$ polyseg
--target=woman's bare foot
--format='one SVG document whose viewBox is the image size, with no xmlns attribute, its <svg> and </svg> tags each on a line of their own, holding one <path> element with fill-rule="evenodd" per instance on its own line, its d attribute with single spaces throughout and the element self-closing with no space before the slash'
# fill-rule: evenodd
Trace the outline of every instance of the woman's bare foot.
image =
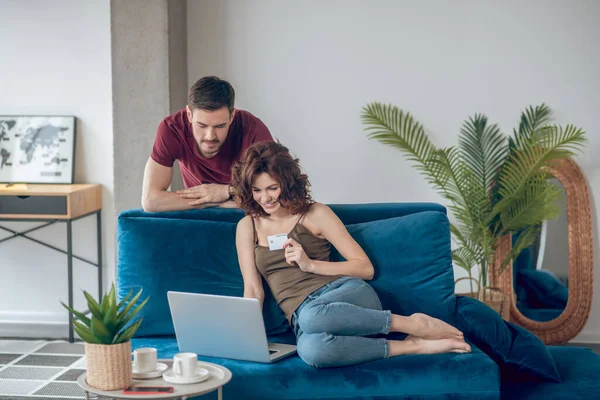
<svg viewBox="0 0 600 400">
<path fill-rule="evenodd" d="M 421 313 L 416 313 L 408 317 L 399 316 L 394 314 L 392 317 L 392 331 L 406 333 L 420 338 L 432 340 L 441 339 L 454 339 L 463 340 L 464 336 L 461 331 L 443 321 Z"/>
<path fill-rule="evenodd" d="M 436 354 L 453 352 L 454 353 L 470 353 L 471 349 L 469 345 L 462 340 L 456 339 L 446 339 L 430 340 L 410 335 L 402 341 L 389 341 L 390 351 L 390 357 L 405 354 Z"/>
</svg>

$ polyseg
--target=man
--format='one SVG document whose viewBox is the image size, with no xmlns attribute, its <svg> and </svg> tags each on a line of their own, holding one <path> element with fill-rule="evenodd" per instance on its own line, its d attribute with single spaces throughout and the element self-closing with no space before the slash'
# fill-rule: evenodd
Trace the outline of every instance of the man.
<svg viewBox="0 0 600 400">
<path fill-rule="evenodd" d="M 231 84 L 216 77 L 204 77 L 196 82 L 189 90 L 188 105 L 183 109 L 165 118 L 158 127 L 153 149 L 145 168 L 143 184 L 142 204 L 143 210 L 154 212 L 159 211 L 182 210 L 214 206 L 233 207 L 230 169 L 233 163 L 239 160 L 246 149 L 255 142 L 273 140 L 269 130 L 262 121 L 247 111 L 234 109 L 235 92 Z M 179 162 L 185 189 L 175 192 L 168 191 L 172 178 L 174 160 Z"/>
</svg>

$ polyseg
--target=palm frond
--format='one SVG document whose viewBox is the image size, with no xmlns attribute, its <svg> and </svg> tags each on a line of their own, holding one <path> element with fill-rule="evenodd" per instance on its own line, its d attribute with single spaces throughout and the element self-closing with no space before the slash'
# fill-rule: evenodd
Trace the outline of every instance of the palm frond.
<svg viewBox="0 0 600 400">
<path fill-rule="evenodd" d="M 438 167 L 447 178 L 446 185 L 442 188 L 442 195 L 453 203 L 449 207 L 457 219 L 462 223 L 470 228 L 477 224 L 478 220 L 478 215 L 477 210 L 473 207 L 480 204 L 479 193 L 473 184 L 474 178 L 471 172 L 461 159 L 458 148 L 453 147 L 437 150 L 431 160 L 432 164 Z"/>
<path fill-rule="evenodd" d="M 467 248 L 462 247 L 452 251 L 452 259 L 456 265 L 462 268 L 469 273 L 471 272 L 472 268 L 477 265 L 477 260 L 471 257 L 470 253 Z"/>
<path fill-rule="evenodd" d="M 458 141 L 461 152 L 461 156 L 465 163 L 479 180 L 479 184 L 485 189 L 486 193 L 490 194 L 495 179 L 507 154 L 506 138 L 500 131 L 496 124 L 488 125 L 488 120 L 486 116 L 482 114 L 476 114 L 474 118 L 470 118 L 463 125 L 461 129 Z"/>
<path fill-rule="evenodd" d="M 580 150 L 585 142 L 584 131 L 570 125 L 564 129 L 560 126 L 544 127 L 541 134 L 534 133 L 530 138 L 518 137 L 514 140 L 515 148 L 513 153 L 507 157 L 499 176 L 499 187 L 498 191 L 500 198 L 498 205 L 505 207 L 506 203 L 519 199 L 523 190 L 527 187 L 527 183 L 542 176 L 546 177 L 543 167 L 553 160 L 572 156 L 576 150 Z"/>
<path fill-rule="evenodd" d="M 437 150 L 426 135 L 422 125 L 415 120 L 410 113 L 405 112 L 392 105 L 385 105 L 375 102 L 364 107 L 361 116 L 363 122 L 366 126 L 365 130 L 368 134 L 368 138 L 377 140 L 381 143 L 394 147 L 404 153 L 409 161 L 413 162 L 415 167 L 436 190 L 446 197 L 444 189 L 449 179 L 444 168 L 432 161 Z"/>
<path fill-rule="evenodd" d="M 553 111 L 545 104 L 543 103 L 535 107 L 530 106 L 522 112 L 518 132 L 515 130 L 515 137 L 519 136 L 524 137 L 530 137 L 533 133 L 537 131 L 550 120 Z"/>
<path fill-rule="evenodd" d="M 416 163 L 422 168 L 426 168 L 427 163 L 432 154 L 435 150 L 435 146 L 431 143 L 424 131 L 423 126 L 415 120 L 410 113 L 403 111 L 392 105 L 385 105 L 375 102 L 364 107 L 361 117 L 363 122 L 367 126 L 366 130 L 370 139 L 375 139 L 383 143 L 397 148 L 406 154 L 408 159 Z"/>
<path fill-rule="evenodd" d="M 538 224 L 533 226 L 529 226 L 523 229 L 519 234 L 515 242 L 505 260 L 503 260 L 498 274 L 501 274 L 510 262 L 515 260 L 522 251 L 529 247 L 534 243 L 538 236 L 541 228 Z"/>
<path fill-rule="evenodd" d="M 559 186 L 553 184 L 545 177 L 542 176 L 529 182 L 525 192 L 518 198 L 507 204 L 506 208 L 500 211 L 500 220 L 502 224 L 503 233 L 507 233 L 511 231 L 518 231 L 530 225 L 535 225 L 539 224 L 543 221 L 553 219 L 560 215 L 560 206 L 557 201 L 563 193 Z"/>
<path fill-rule="evenodd" d="M 573 125 L 568 124 L 564 127 L 557 125 L 549 125 L 541 128 L 537 139 L 539 142 L 539 146 L 549 149 L 553 149 L 547 156 L 546 161 L 554 159 L 562 159 L 570 157 L 581 151 L 586 142 L 585 131 Z"/>
<path fill-rule="evenodd" d="M 455 224 L 451 223 L 450 228 L 454 241 L 457 243 L 458 247 L 456 251 L 460 258 L 468 264 L 466 265 L 475 265 L 479 264 L 484 254 L 484 250 L 481 247 L 481 242 L 476 240 L 471 239 L 472 232 L 465 227 L 461 228 L 465 230 L 464 234 Z"/>
</svg>

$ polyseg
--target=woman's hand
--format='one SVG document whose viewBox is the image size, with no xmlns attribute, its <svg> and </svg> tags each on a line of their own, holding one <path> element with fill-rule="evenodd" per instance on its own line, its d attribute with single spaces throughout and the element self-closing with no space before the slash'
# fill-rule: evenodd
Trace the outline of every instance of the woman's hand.
<svg viewBox="0 0 600 400">
<path fill-rule="evenodd" d="M 300 244 L 295 240 L 290 238 L 284 243 L 283 247 L 285 250 L 285 255 L 287 263 L 293 266 L 296 265 L 304 272 L 312 272 L 312 260 L 308 257 Z"/>
</svg>

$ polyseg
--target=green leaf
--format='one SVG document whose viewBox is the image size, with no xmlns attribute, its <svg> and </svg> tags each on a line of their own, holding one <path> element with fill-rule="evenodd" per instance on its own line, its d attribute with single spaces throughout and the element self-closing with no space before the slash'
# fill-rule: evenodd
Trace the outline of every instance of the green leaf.
<svg viewBox="0 0 600 400">
<path fill-rule="evenodd" d="M 121 310 L 121 309 L 126 302 L 128 301 L 131 296 L 133 292 L 133 289 L 130 289 L 129 293 L 120 301 L 117 307 L 117 310 Z"/>
<path fill-rule="evenodd" d="M 515 131 L 515 136 L 519 136 L 530 137 L 533 133 L 537 131 L 545 124 L 549 121 L 552 113 L 551 109 L 546 105 L 542 103 L 541 105 L 535 107 L 531 106 L 523 111 L 522 113 L 518 132 Z"/>
<path fill-rule="evenodd" d="M 523 250 L 529 247 L 534 243 L 538 236 L 541 229 L 541 226 L 529 226 L 520 232 L 515 243 L 512 247 L 510 252 L 502 262 L 499 273 L 500 274 L 503 272 L 510 262 L 514 261 Z"/>
<path fill-rule="evenodd" d="M 410 113 L 399 110 L 396 106 L 382 104 L 375 102 L 364 107 L 361 116 L 368 138 L 377 140 L 381 143 L 394 147 L 404 153 L 408 160 L 414 163 L 416 168 L 435 189 L 443 190 L 446 178 L 441 170 L 430 164 L 430 160 L 436 149 L 427 136 L 421 124 L 414 119 Z"/>
<path fill-rule="evenodd" d="M 450 207 L 457 219 L 464 225 L 471 229 L 476 226 L 481 218 L 482 209 L 486 207 L 487 200 L 484 188 L 477 186 L 477 182 L 472 174 L 461 159 L 458 149 L 452 147 L 437 151 L 435 157 L 431 160 L 441 169 L 445 171 L 445 175 L 448 177 L 445 189 L 445 197 L 453 203 Z"/>
<path fill-rule="evenodd" d="M 106 295 L 105 294 L 102 298 L 100 305 L 100 308 L 102 315 L 105 315 L 107 311 L 109 305 L 108 296 Z"/>
<path fill-rule="evenodd" d="M 505 234 L 512 231 L 518 231 L 528 226 L 541 224 L 545 220 L 550 220 L 555 218 L 560 215 L 561 209 L 558 200 L 563 193 L 561 187 L 553 184 L 547 179 L 541 177 L 531 181 L 528 185 L 525 192 L 518 198 L 509 203 L 505 203 L 506 207 L 500 212 L 500 220 Z"/>
<path fill-rule="evenodd" d="M 107 344 L 111 344 L 113 337 L 111 337 L 110 333 L 104 325 L 102 321 L 92 316 L 91 323 L 91 331 L 93 335 L 101 341 L 101 343 Z"/>
<path fill-rule="evenodd" d="M 389 144 L 398 148 L 406 153 L 409 159 L 423 165 L 426 163 L 435 147 L 428 139 L 421 124 L 414 120 L 410 114 L 400 110 L 396 107 L 391 105 L 383 105 L 379 103 L 372 103 L 363 108 L 362 119 L 363 123 L 368 126 L 365 130 L 369 132 L 369 138 L 376 139 L 383 143 Z"/>
<path fill-rule="evenodd" d="M 474 264 L 467 261 L 463 258 L 461 253 L 462 247 L 461 249 L 453 250 L 452 253 L 452 259 L 456 264 L 458 266 L 462 268 L 468 272 L 470 272 L 474 265 Z"/>
<path fill-rule="evenodd" d="M 101 311 L 101 308 L 97 301 L 87 292 L 83 291 L 84 296 L 87 300 L 89 309 L 92 314 L 92 316 L 100 320 L 104 319 L 103 318 L 103 315 Z"/>
<path fill-rule="evenodd" d="M 128 314 L 133 307 L 135 305 L 142 293 L 143 289 L 139 289 L 141 290 L 131 299 L 127 305 L 119 315 L 118 321 L 119 323 L 126 319 Z"/>
<path fill-rule="evenodd" d="M 114 335 L 115 329 L 118 323 L 118 315 L 116 305 L 117 304 L 111 301 L 108 306 L 106 314 L 104 316 L 103 323 L 109 332 Z"/>
<path fill-rule="evenodd" d="M 94 335 L 89 328 L 78 321 L 74 321 L 73 324 L 74 331 L 77 333 L 84 342 L 98 344 L 103 344 L 103 342 L 95 336 Z"/>
<path fill-rule="evenodd" d="M 124 328 L 128 322 L 143 308 L 148 301 L 150 297 L 148 297 L 130 313 L 125 318 L 118 322 L 116 329 L 117 332 Z"/>
<path fill-rule="evenodd" d="M 529 138 L 514 138 L 514 149 L 505 162 L 499 176 L 499 188 L 498 192 L 501 198 L 497 205 L 496 209 L 505 207 L 507 203 L 519 198 L 527 188 L 529 182 L 541 178 L 547 178 L 547 173 L 542 169 L 553 160 L 566 158 L 573 155 L 575 150 L 581 149 L 585 141 L 584 132 L 572 126 L 565 128 L 553 126 L 544 128 L 541 135 L 534 132 Z"/>
<path fill-rule="evenodd" d="M 136 332 L 139 328 L 144 318 L 140 318 L 140 319 L 126 329 L 122 332 L 114 339 L 113 344 L 117 344 L 126 342 L 131 339 Z"/>
<path fill-rule="evenodd" d="M 118 322 L 118 318 L 116 296 L 114 283 L 106 297 L 106 305 L 104 313 L 103 323 L 112 336 L 115 334 L 114 330 Z"/>
<path fill-rule="evenodd" d="M 463 124 L 458 140 L 461 153 L 461 157 L 479 182 L 478 182 L 484 189 L 486 194 L 490 195 L 495 180 L 508 153 L 508 149 L 506 138 L 501 133 L 497 125 L 488 125 L 488 120 L 486 116 L 481 114 L 476 114 L 475 118 L 471 118 Z"/>
<path fill-rule="evenodd" d="M 91 320 L 84 314 L 73 309 L 64 303 L 62 302 L 60 303 L 71 313 L 88 327 L 90 327 Z"/>
</svg>

